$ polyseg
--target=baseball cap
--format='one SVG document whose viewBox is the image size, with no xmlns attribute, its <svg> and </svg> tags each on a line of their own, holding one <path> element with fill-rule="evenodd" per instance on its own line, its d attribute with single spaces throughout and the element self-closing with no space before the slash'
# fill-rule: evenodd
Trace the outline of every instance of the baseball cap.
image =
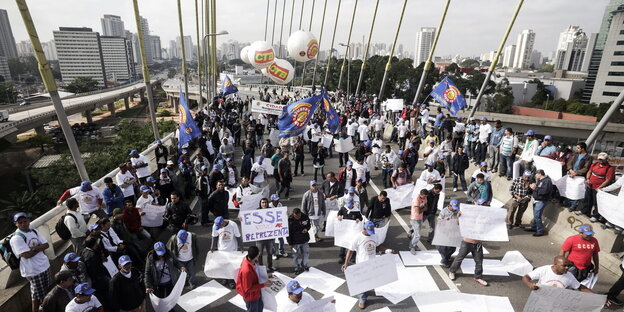
<svg viewBox="0 0 624 312">
<path fill-rule="evenodd" d="M 91 187 L 91 182 L 89 181 L 83 181 L 81 184 L 80 190 L 85 192 L 88 191 L 88 188 Z"/>
<path fill-rule="evenodd" d="M 91 224 L 93 225 L 89 225 L 88 228 L 89 231 L 93 231 L 99 228 L 99 224 Z"/>
<path fill-rule="evenodd" d="M 127 255 L 122 255 L 118 260 L 118 264 L 122 266 L 124 266 L 129 263 L 133 263 L 132 262 L 131 258 Z"/>
<path fill-rule="evenodd" d="M 371 221 L 367 221 L 365 224 L 365 229 L 369 235 L 371 235 L 375 234 L 375 226 L 373 222 Z"/>
<path fill-rule="evenodd" d="M 403 153 L 403 151 L 399 151 L 398 154 L 398 155 L 402 155 Z"/>
<path fill-rule="evenodd" d="M 232 162 L 232 158 L 228 158 L 227 157 L 226 162 Z"/>
<path fill-rule="evenodd" d="M 459 204 L 460 204 L 458 200 L 451 200 L 450 204 L 451 206 L 454 210 L 458 210 L 459 208 Z"/>
<path fill-rule="evenodd" d="M 182 154 L 188 154 L 188 150 L 187 149 L 183 149 L 182 152 Z"/>
<path fill-rule="evenodd" d="M 159 145 L 163 143 L 162 142 L 161 140 L 157 140 L 156 143 L 157 144 Z"/>
<path fill-rule="evenodd" d="M 546 135 L 544 138 L 544 140 L 552 140 L 552 137 L 550 135 Z"/>
<path fill-rule="evenodd" d="M 217 155 L 217 158 L 221 158 L 222 157 L 222 153 L 218 152 L 220 153 L 217 153 L 216 157 Z"/>
<path fill-rule="evenodd" d="M 481 205 L 485 203 L 486 202 L 485 199 L 479 198 L 481 199 L 478 199 L 476 203 L 477 205 Z"/>
<path fill-rule="evenodd" d="M 346 165 L 348 166 L 352 166 L 353 164 L 353 162 L 351 161 L 347 161 Z"/>
<path fill-rule="evenodd" d="M 528 177 L 532 176 L 532 171 L 530 170 L 525 170 L 523 174 L 523 175 Z"/>
<path fill-rule="evenodd" d="M 310 182 L 310 186 L 316 185 L 317 183 L 317 181 L 315 180 L 311 180 Z"/>
<path fill-rule="evenodd" d="M 355 193 L 355 187 L 351 187 L 348 189 L 348 193 L 351 194 Z"/>
<path fill-rule="evenodd" d="M 276 194 L 272 194 L 270 198 L 272 202 L 273 201 L 279 201 L 280 199 L 280 197 Z"/>
<path fill-rule="evenodd" d="M 91 286 L 87 283 L 82 283 L 80 284 L 74 288 L 75 294 L 80 295 L 92 295 L 95 291 L 95 289 L 91 288 Z"/>
<path fill-rule="evenodd" d="M 222 216 L 218 216 L 214 221 L 214 226 L 216 230 L 217 228 L 217 230 L 221 228 L 221 224 L 223 223 L 224 219 Z"/>
<path fill-rule="evenodd" d="M 480 121 L 488 121 L 487 117 L 482 117 L 481 116 Z"/>
<path fill-rule="evenodd" d="M 438 159 L 445 159 L 445 155 L 441 154 L 439 154 L 438 157 Z"/>
<path fill-rule="evenodd" d="M 172 160 L 168 160 L 167 163 L 167 165 L 174 165 L 174 162 Z"/>
<path fill-rule="evenodd" d="M 432 167 L 433 165 L 434 164 L 430 162 L 426 162 L 425 165 L 426 166 Z"/>
<path fill-rule="evenodd" d="M 427 131 L 430 133 L 433 133 L 434 131 L 435 130 L 431 129 Z"/>
<path fill-rule="evenodd" d="M 259 156 L 257 159 L 258 163 L 262 163 L 264 159 L 264 157 L 263 156 Z"/>
<path fill-rule="evenodd" d="M 208 167 L 204 165 L 202 166 L 201 167 L 202 172 L 203 170 L 207 170 L 208 168 Z"/>
<path fill-rule="evenodd" d="M 140 191 L 143 192 L 150 192 L 150 188 L 147 186 L 144 185 L 140 187 Z"/>
<path fill-rule="evenodd" d="M 601 160 L 605 159 L 605 160 L 609 158 L 608 154 L 604 152 L 602 152 L 598 154 L 597 159 Z"/>
<path fill-rule="evenodd" d="M 217 164 L 219 163 L 215 164 L 214 163 L 213 170 L 221 170 L 222 168 L 221 164 Z"/>
<path fill-rule="evenodd" d="M 168 170 L 164 168 L 162 168 L 161 170 L 160 168 L 160 173 L 167 172 L 168 172 Z"/>
<path fill-rule="evenodd" d="M 188 232 L 185 230 L 182 229 L 178 231 L 177 236 L 180 239 L 181 243 L 185 243 L 188 236 Z"/>
<path fill-rule="evenodd" d="M 290 293 L 295 294 L 299 294 L 303 292 L 304 288 L 295 280 L 291 280 L 287 285 L 287 292 Z"/>
<path fill-rule="evenodd" d="M 75 262 L 79 260 L 80 260 L 80 258 L 76 253 L 72 252 L 66 254 L 64 258 L 63 258 L 65 263 L 71 262 Z"/>
<path fill-rule="evenodd" d="M 132 156 L 138 154 L 138 150 L 134 149 L 130 151 L 129 156 Z"/>
<path fill-rule="evenodd" d="M 435 140 L 429 140 L 429 144 L 435 144 Z M 432 130 L 431 132 L 433 132 Z"/>
<path fill-rule="evenodd" d="M 587 235 L 594 235 L 595 233 L 593 230 L 591 225 L 586 224 L 584 225 L 578 226 L 577 230 L 581 233 Z"/>
<path fill-rule="evenodd" d="M 29 218 L 28 214 L 27 214 L 23 212 L 19 212 L 15 214 L 13 218 L 13 221 L 16 222 L 20 219 L 18 218 L 27 218 L 27 219 Z"/>
<path fill-rule="evenodd" d="M 484 167 L 482 166 L 488 166 L 486 161 L 483 161 L 480 163 L 480 166 Z"/>
<path fill-rule="evenodd" d="M 166 249 L 164 243 L 160 242 L 156 242 L 153 246 L 155 251 L 158 256 L 162 256 L 166 253 Z"/>
<path fill-rule="evenodd" d="M 353 199 L 352 198 L 348 198 L 345 202 L 345 206 L 348 207 L 353 207 L 354 203 Z"/>
<path fill-rule="evenodd" d="M 150 176 L 146 178 L 147 183 L 148 182 L 155 183 L 156 181 L 157 180 Z"/>
<path fill-rule="evenodd" d="M 461 120 L 464 118 L 462 116 L 458 116 L 457 119 L 457 120 Z"/>
<path fill-rule="evenodd" d="M 535 134 L 535 132 L 531 129 L 529 130 L 523 135 L 528 136 L 534 136 Z"/>
</svg>

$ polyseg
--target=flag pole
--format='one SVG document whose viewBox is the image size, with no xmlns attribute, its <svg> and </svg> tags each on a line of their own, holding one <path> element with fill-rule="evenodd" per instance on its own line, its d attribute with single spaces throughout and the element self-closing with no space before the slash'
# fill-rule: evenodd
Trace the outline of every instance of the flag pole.
<svg viewBox="0 0 624 312">
<path fill-rule="evenodd" d="M 265 21 L 264 42 L 265 41 L 267 40 L 268 28 L 268 23 L 270 7 L 270 0 L 267 0 L 267 5 Z M 213 0 L 209 0 L 211 1 Z"/>
<path fill-rule="evenodd" d="M 198 65 L 197 69 L 198 73 L 198 78 L 199 96 L 198 107 L 200 110 L 203 106 L 202 86 L 202 82 L 201 75 L 202 77 L 201 56 L 201 41 L 199 27 L 199 13 L 198 0 L 195 0 L 195 7 L 196 13 L 195 11 L 196 19 L 196 26 L 197 48 L 197 59 Z"/>
<path fill-rule="evenodd" d="M 213 63 L 212 62 L 213 68 L 213 75 L 214 73 L 213 81 L 213 85 L 214 95 L 218 94 L 217 93 L 217 83 L 219 76 L 217 58 L 216 51 L 217 53 L 216 43 L 217 35 L 211 37 L 212 43 L 211 47 L 212 51 Z M 216 0 L 211 0 L 212 10 L 211 14 L 212 14 L 211 24 L 212 28 L 211 34 L 217 34 L 216 27 Z"/>
<path fill-rule="evenodd" d="M 280 33 L 279 44 L 279 57 L 282 58 L 282 41 L 283 35 L 284 23 L 286 4 L 286 0 L 283 0 L 282 16 L 281 21 Z"/>
<path fill-rule="evenodd" d="M 272 30 L 271 43 L 271 47 L 273 48 L 275 33 L 276 16 L 277 12 L 277 4 L 278 0 L 275 0 L 274 3 L 274 12 L 273 21 Z"/>
<path fill-rule="evenodd" d="M 326 66 L 326 71 L 323 84 L 327 89 L 327 83 L 328 77 L 330 70 L 331 59 L 333 54 L 335 38 L 337 26 L 340 10 L 341 4 L 341 0 L 338 0 L 338 6 L 337 8 L 335 21 L 333 33 L 331 42 L 330 49 Z"/>
<path fill-rule="evenodd" d="M 184 78 L 185 96 L 188 102 L 189 97 L 188 90 L 188 74 L 186 65 L 185 44 L 185 40 L 183 30 L 182 16 L 181 5 L 181 1 L 177 0 L 178 13 L 179 23 L 179 31 L 181 40 L 182 62 L 182 70 Z"/>
<path fill-rule="evenodd" d="M 512 29 L 516 19 L 521 8 L 524 0 L 519 0 L 519 1 L 505 33 L 497 51 L 494 59 L 493 59 L 483 83 L 476 99 L 473 107 L 470 113 L 469 118 L 473 117 L 480 103 L 480 101 L 489 82 L 492 74 L 494 71 L 505 44 L 510 33 Z"/>
<path fill-rule="evenodd" d="M 375 8 L 371 26 L 368 40 L 363 58 L 363 59 L 357 85 L 355 95 L 359 95 L 365 67 L 369 50 L 370 45 L 373 32 L 377 13 L 379 4 L 379 0 L 377 0 Z"/>
<path fill-rule="evenodd" d="M 212 73 L 211 60 L 209 56 L 210 46 L 210 41 L 204 36 L 202 40 L 204 44 L 204 58 L 205 60 L 204 65 L 205 69 L 204 71 L 206 79 L 206 83 L 207 103 L 209 105 L 211 104 L 212 96 L 212 79 L 211 77 Z M 204 0 L 205 28 L 205 33 L 210 33 L 210 7 L 209 0 Z"/>
<path fill-rule="evenodd" d="M 356 13 L 358 2 L 358 0 L 355 0 L 354 8 L 353 11 L 352 18 L 349 31 L 347 43 L 346 42 L 347 46 L 350 46 L 350 43 L 354 21 Z M 337 88 L 336 90 L 340 89 L 344 70 L 345 67 L 347 62 L 347 53 L 345 53 L 340 71 L 339 79 Z M 348 94 L 344 96 L 348 97 Z"/>
<path fill-rule="evenodd" d="M 420 96 L 427 76 L 432 64 L 432 60 L 439 38 L 445 19 L 451 0 L 447 0 L 443 10 L 443 13 L 440 20 L 430 52 L 424 66 L 423 70 L 414 98 L 413 103 L 417 103 L 418 99 Z"/>
<path fill-rule="evenodd" d="M 67 118 L 67 115 L 61 101 L 53 75 L 50 66 L 45 57 L 41 43 L 25 0 L 16 0 L 21 15 L 33 47 L 38 64 L 39 72 L 52 101 L 57 117 L 59 123 L 62 130 L 71 154 L 72 158 L 80 176 L 83 181 L 88 181 L 89 177 L 83 160 L 77 145 L 72 129 Z"/>
<path fill-rule="evenodd" d="M 303 12 L 304 13 L 305 0 L 302 0 L 300 16 L 299 25 L 299 30 L 302 30 Z M 294 64 L 294 66 L 293 67 L 295 71 L 295 77 L 296 75 L 296 71 L 297 63 L 298 63 L 295 59 Z M 292 81 L 291 79 L 290 85 L 293 86 L 294 86 L 294 76 Z"/>
<path fill-rule="evenodd" d="M 316 75 L 318 62 L 319 57 L 318 53 L 320 53 L 321 49 L 321 42 L 323 34 L 325 17 L 326 16 L 327 0 L 325 0 L 324 4 L 320 33 L 318 43 L 318 50 L 317 55 L 315 59 L 315 62 L 313 71 L 312 86 L 316 85 L 315 84 Z"/>
<path fill-rule="evenodd" d="M 386 63 L 384 74 L 381 85 L 379 93 L 377 97 L 379 102 L 380 101 L 381 101 L 385 87 L 386 82 L 388 74 L 391 68 L 391 64 L 394 53 L 395 47 L 396 49 L 396 44 L 404 15 L 405 10 L 407 3 L 408 0 L 404 0 L 404 1 L 397 29 L 390 54 L 388 58 L 387 65 Z"/>
<path fill-rule="evenodd" d="M 313 0 L 312 4 L 312 8 L 311 10 L 309 26 L 308 31 L 310 32 L 312 31 L 311 27 L 312 27 L 313 18 L 314 14 L 314 9 L 316 0 Z M 301 82 L 301 87 L 303 87 L 304 83 L 305 75 L 307 64 L 307 62 L 303 62 L 303 68 Z"/>
<path fill-rule="evenodd" d="M 289 26 L 289 38 L 292 33 L 292 27 L 294 15 L 295 1 L 295 0 L 292 1 L 291 10 L 291 14 Z"/>
</svg>

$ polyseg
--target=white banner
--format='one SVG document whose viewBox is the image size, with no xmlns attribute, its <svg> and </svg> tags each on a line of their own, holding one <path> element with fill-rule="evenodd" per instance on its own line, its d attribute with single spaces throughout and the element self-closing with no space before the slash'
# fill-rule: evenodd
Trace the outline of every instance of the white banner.
<svg viewBox="0 0 624 312">
<path fill-rule="evenodd" d="M 458 225 L 457 219 L 450 219 L 448 220 L 438 220 L 436 223 L 434 237 L 432 241 L 432 245 L 437 246 L 444 246 L 455 247 L 459 248 L 463 239 L 460 233 L 459 223 Z"/>
<path fill-rule="evenodd" d="M 507 251 L 501 261 L 501 263 L 505 268 L 508 272 L 519 276 L 523 276 L 529 273 L 533 270 L 532 264 L 518 251 Z"/>
<path fill-rule="evenodd" d="M 402 111 L 404 107 L 404 103 L 403 99 L 388 99 L 386 102 L 386 110 L 391 111 Z"/>
<path fill-rule="evenodd" d="M 337 140 L 339 139 L 334 139 L 334 148 L 336 152 L 341 153 L 346 153 L 352 150 L 353 150 L 354 146 L 351 137 L 347 137 L 349 138 Z"/>
<path fill-rule="evenodd" d="M 336 299 L 332 296 L 326 298 L 320 299 L 315 301 L 298 307 L 294 310 L 291 311 L 293 312 L 336 312 L 336 305 L 332 302 Z"/>
<path fill-rule="evenodd" d="M 542 169 L 545 171 L 546 175 L 550 177 L 554 181 L 558 180 L 562 178 L 562 166 L 560 162 L 555 160 L 544 157 L 538 156 L 533 157 L 534 164 L 537 169 Z"/>
<path fill-rule="evenodd" d="M 115 263 L 112 259 L 111 256 L 108 256 L 105 262 L 103 262 L 103 264 L 109 273 L 109 274 L 111 277 L 118 273 L 119 271 Z"/>
<path fill-rule="evenodd" d="M 251 104 L 251 112 L 255 113 L 275 115 L 280 116 L 282 112 L 285 105 L 281 104 L 265 102 L 263 101 L 253 100 Z"/>
<path fill-rule="evenodd" d="M 234 272 L 239 269 L 246 252 L 232 251 L 218 251 L 210 252 L 210 250 L 207 254 L 204 269 L 205 276 L 209 278 L 231 279 L 235 279 Z"/>
<path fill-rule="evenodd" d="M 540 312 L 544 311 L 555 312 L 597 312 L 601 311 L 606 301 L 606 295 L 602 295 L 582 292 L 577 290 L 571 290 L 560 288 L 544 286 L 540 286 L 538 290 L 532 291 L 524 307 L 523 312 Z"/>
<path fill-rule="evenodd" d="M 460 232 L 462 237 L 467 238 L 484 241 L 509 241 L 506 223 L 506 219 L 507 211 L 503 209 L 483 206 L 460 204 L 461 215 L 459 218 Z"/>
<path fill-rule="evenodd" d="M 142 209 L 141 207 L 141 212 L 145 212 L 145 214 L 141 216 L 141 225 L 145 227 L 158 227 L 162 226 L 163 222 L 163 217 L 166 211 L 166 207 L 158 205 L 146 204 Z"/>
<path fill-rule="evenodd" d="M 336 210 L 329 210 L 327 213 L 326 221 L 325 236 L 331 237 L 334 236 L 334 231 L 335 225 L 338 221 L 337 219 L 337 215 L 338 211 Z M 334 201 L 337 203 L 336 199 Z"/>
<path fill-rule="evenodd" d="M 378 287 L 397 281 L 398 279 L 397 267 L 395 263 L 395 255 L 383 255 L 379 257 L 347 267 L 345 271 L 345 275 L 350 297 Z"/>
<path fill-rule="evenodd" d="M 152 293 L 148 294 L 154 311 L 157 312 L 165 312 L 169 311 L 175 307 L 180 297 L 184 287 L 186 280 L 187 272 L 181 272 L 178 279 L 175 284 L 170 294 L 165 298 L 160 298 Z"/>
<path fill-rule="evenodd" d="M 215 280 L 211 280 L 211 281 L 197 288 L 192 290 L 181 296 L 177 302 L 178 305 L 187 312 L 194 312 L 199 310 L 231 292 L 230 290 Z"/>
<path fill-rule="evenodd" d="M 619 206 L 623 203 L 619 202 L 620 197 L 611 194 L 603 191 L 598 191 L 596 197 L 598 210 L 599 214 L 613 224 L 624 228 L 624 218 L 623 209 Z"/>
<path fill-rule="evenodd" d="M 334 245 L 349 249 L 351 248 L 351 244 L 358 233 L 362 231 L 363 227 L 363 222 L 357 222 L 354 220 L 347 220 L 345 219 L 341 221 L 336 220 L 334 224 Z"/>
<path fill-rule="evenodd" d="M 289 235 L 288 228 L 288 222 L 287 207 L 279 207 L 277 208 L 260 209 L 240 212 L 241 225 L 242 229 L 243 242 L 257 241 L 277 238 L 282 237 L 286 237 Z"/>
<path fill-rule="evenodd" d="M 386 188 L 385 190 L 387 193 L 390 200 L 391 208 L 393 210 L 401 209 L 402 208 L 411 207 L 413 195 L 414 187 L 413 183 L 407 183 L 409 184 L 402 185 L 396 188 L 397 189 L 391 188 Z"/>
<path fill-rule="evenodd" d="M 257 210 L 259 206 L 260 200 L 264 197 L 262 193 L 258 194 L 253 194 L 246 196 L 242 197 L 242 203 L 240 203 L 240 210 L 243 211 L 253 210 Z"/>
<path fill-rule="evenodd" d="M 558 180 L 553 180 L 553 184 L 558 188 L 560 194 L 565 197 L 571 200 L 577 200 L 584 199 L 585 195 L 585 178 L 583 177 L 576 176 L 572 178 L 567 175 Z"/>
<path fill-rule="evenodd" d="M 388 219 L 384 226 L 379 228 L 375 228 L 375 234 L 377 237 L 378 242 L 377 240 L 378 245 L 381 245 L 385 241 L 389 227 L 391 221 Z"/>
<path fill-rule="evenodd" d="M 323 147 L 328 148 L 330 148 L 331 144 L 333 140 L 333 135 L 329 134 L 325 134 L 322 138 L 321 140 Z"/>
</svg>

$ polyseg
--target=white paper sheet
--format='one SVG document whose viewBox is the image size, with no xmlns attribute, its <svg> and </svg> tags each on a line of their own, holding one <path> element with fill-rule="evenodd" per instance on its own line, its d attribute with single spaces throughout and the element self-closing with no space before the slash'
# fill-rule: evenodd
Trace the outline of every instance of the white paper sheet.
<svg viewBox="0 0 624 312">
<path fill-rule="evenodd" d="M 152 306 L 155 312 L 165 312 L 169 311 L 175 307 L 180 297 L 184 287 L 186 281 L 187 273 L 185 272 L 181 272 L 178 279 L 175 284 L 170 294 L 165 298 L 159 298 L 152 293 L 149 296 Z"/>
<path fill-rule="evenodd" d="M 589 273 L 586 279 L 581 282 L 584 286 L 592 290 L 598 280 L 598 278 L 599 276 L 594 273 Z"/>
<path fill-rule="evenodd" d="M 386 238 L 391 221 L 389 218 L 388 220 L 383 227 L 375 229 L 375 234 L 377 237 L 378 241 L 378 245 L 382 245 Z"/>
<path fill-rule="evenodd" d="M 363 227 L 362 222 L 357 222 L 353 220 L 348 220 L 344 219 L 341 221 L 336 220 L 334 224 L 334 245 L 339 246 L 345 248 L 351 248 L 351 244 L 358 233 L 362 231 Z"/>
<path fill-rule="evenodd" d="M 532 264 L 518 251 L 507 251 L 501 261 L 501 263 L 505 268 L 508 272 L 519 276 L 523 276 L 529 273 L 533 270 Z"/>
<path fill-rule="evenodd" d="M 562 175 L 562 166 L 559 161 L 539 156 L 534 156 L 533 159 L 534 164 L 537 169 L 542 169 L 545 171 L 546 175 L 550 177 L 554 181 L 561 179 Z"/>
<path fill-rule="evenodd" d="M 316 236 L 315 236 L 317 232 L 317 228 L 312 223 L 310 230 L 308 231 L 309 235 L 309 239 L 310 238 L 308 242 L 310 244 L 315 244 L 316 242 Z"/>
<path fill-rule="evenodd" d="M 325 199 L 326 210 L 329 214 L 330 211 L 338 211 L 340 207 L 339 207 L 338 203 L 338 199 L 331 199 L 327 198 L 329 199 Z"/>
<path fill-rule="evenodd" d="M 338 293 L 335 292 L 333 293 L 324 294 L 323 298 L 332 297 L 336 300 L 336 311 L 350 311 L 357 302 L 357 298 L 352 297 Z"/>
<path fill-rule="evenodd" d="M 336 139 L 334 139 L 334 147 L 335 151 L 339 153 L 343 153 L 350 152 L 354 147 L 353 143 L 351 139 L 352 138 L 347 138 L 342 140 Z"/>
<path fill-rule="evenodd" d="M 311 266 L 309 271 L 302 273 L 295 278 L 303 288 L 310 288 L 324 294 L 328 293 L 332 293 L 346 281 L 333 275 L 317 269 Z"/>
<path fill-rule="evenodd" d="M 565 197 L 571 200 L 579 200 L 585 198 L 585 178 L 583 177 L 576 176 L 573 178 L 571 178 L 567 175 L 558 180 L 553 180 L 553 184 L 558 188 L 560 194 Z"/>
<path fill-rule="evenodd" d="M 613 224 L 624 228 L 624 213 L 622 213 L 624 210 L 621 206 L 622 203 L 619 196 L 616 196 L 606 192 L 598 191 L 596 196 L 598 211 L 602 217 L 603 217 Z"/>
<path fill-rule="evenodd" d="M 333 136 L 330 134 L 325 134 L 321 140 L 323 147 L 328 148 L 330 147 L 333 140 Z"/>
<path fill-rule="evenodd" d="M 163 222 L 163 217 L 167 207 L 158 205 L 147 204 L 141 208 L 141 212 L 145 212 L 145 214 L 141 216 L 141 225 L 145 227 L 158 227 L 162 226 Z"/>
<path fill-rule="evenodd" d="M 351 296 L 379 287 L 393 282 L 399 279 L 395 262 L 395 258 L 391 255 L 383 255 L 373 259 L 350 266 L 349 265 L 345 271 L 345 277 L 347 281 L 349 292 Z"/>
<path fill-rule="evenodd" d="M 490 207 L 495 208 L 503 208 L 504 204 L 504 202 L 500 201 L 493 197 L 490 203 Z"/>
<path fill-rule="evenodd" d="M 258 209 L 260 201 L 264 196 L 260 193 L 261 194 L 253 194 L 246 196 L 242 199 L 242 203 L 240 203 L 240 210 L 243 211 L 254 210 Z"/>
<path fill-rule="evenodd" d="M 483 247 L 483 254 L 486 255 L 490 254 L 489 251 L 489 249 L 488 251 L 484 245 Z M 458 255 L 459 249 L 457 249 L 452 255 L 452 257 L 456 257 Z M 465 257 L 472 257 L 472 254 L 470 253 Z"/>
<path fill-rule="evenodd" d="M 500 260 L 490 259 L 483 259 L 483 275 L 505 276 L 509 276 L 509 275 L 505 267 L 502 265 Z M 474 274 L 475 268 L 475 263 L 473 259 L 464 259 L 461 265 L 461 269 L 463 274 Z"/>
<path fill-rule="evenodd" d="M 432 245 L 437 246 L 444 246 L 455 247 L 459 248 L 463 239 L 460 233 L 459 225 L 456 219 L 450 219 L 448 220 L 437 220 L 436 226 L 435 228 L 434 237 L 432 241 Z"/>
<path fill-rule="evenodd" d="M 231 279 L 235 279 L 234 272 L 239 269 L 246 252 L 232 251 L 216 251 L 212 252 L 208 251 L 204 267 L 204 272 L 207 277 L 212 278 Z"/>
<path fill-rule="evenodd" d="M 188 312 L 195 312 L 228 294 L 230 290 L 216 281 L 217 280 L 212 280 L 197 288 L 192 290 L 180 297 L 177 303 L 183 309 Z"/>
<path fill-rule="evenodd" d="M 227 301 L 230 302 L 232 304 L 245 311 L 247 311 L 246 305 L 244 300 L 241 295 L 238 294 L 229 300 Z M 271 312 L 271 310 L 267 309 L 266 305 L 265 308 L 264 307 L 263 312 Z"/>
<path fill-rule="evenodd" d="M 396 304 L 417 293 L 422 293 L 440 291 L 429 271 L 424 267 L 417 267 L 413 268 L 398 268 L 398 280 L 383 286 L 375 288 L 376 295 L 384 297 L 394 304 Z"/>
<path fill-rule="evenodd" d="M 112 256 L 108 256 L 106 262 L 103 262 L 104 267 L 105 266 L 111 277 L 115 275 L 119 271 L 117 267 L 111 257 Z"/>
<path fill-rule="evenodd" d="M 419 293 L 411 296 L 420 312 L 455 312 L 459 311 L 464 312 L 487 312 L 487 306 L 484 299 L 481 297 L 465 294 L 451 290 L 444 291 L 427 293 Z"/>
<path fill-rule="evenodd" d="M 532 291 L 524 307 L 523 312 L 540 312 L 544 311 L 555 312 L 597 312 L 601 311 L 606 300 L 606 295 L 602 295 L 582 292 L 577 290 L 571 290 L 553 287 L 542 286 L 538 290 Z"/>
<path fill-rule="evenodd" d="M 334 303 L 332 303 L 335 297 L 331 296 L 329 297 L 320 299 L 305 305 L 300 306 L 291 312 L 336 312 L 336 307 Z"/>
<path fill-rule="evenodd" d="M 434 250 L 427 250 L 423 251 L 417 251 L 415 255 L 408 251 L 400 251 L 399 253 L 403 262 L 404 266 L 417 266 L 436 265 L 440 265 L 442 258 L 438 251 Z"/>
<path fill-rule="evenodd" d="M 462 237 L 467 238 L 484 241 L 509 241 L 506 222 L 507 211 L 503 209 L 482 206 L 461 204 L 460 206 L 461 216 L 459 217 L 460 231 Z"/>
<path fill-rule="evenodd" d="M 377 309 L 370 312 L 391 312 L 391 310 L 387 307 L 383 307 L 385 308 Z"/>
<path fill-rule="evenodd" d="M 329 237 L 333 237 L 334 235 L 334 230 L 335 224 L 338 220 L 337 219 L 337 215 L 338 211 L 334 210 L 332 210 L 327 212 L 325 235 L 325 236 Z"/>
<path fill-rule="evenodd" d="M 411 183 L 410 183 L 397 187 L 396 189 L 392 188 L 386 188 L 385 191 L 387 192 L 390 202 L 392 210 L 395 210 L 408 207 L 411 207 L 412 201 L 412 193 L 414 189 L 414 185 Z"/>
</svg>

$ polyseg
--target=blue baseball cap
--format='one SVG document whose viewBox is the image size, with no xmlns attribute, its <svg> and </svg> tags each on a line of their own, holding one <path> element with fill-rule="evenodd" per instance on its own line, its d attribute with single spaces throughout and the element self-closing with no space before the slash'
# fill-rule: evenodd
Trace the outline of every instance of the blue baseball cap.
<svg viewBox="0 0 624 312">
<path fill-rule="evenodd" d="M 427 143 L 431 144 L 435 144 L 435 140 L 429 140 L 429 142 Z M 433 132 L 433 131 L 434 130 L 430 131 Z"/>
<path fill-rule="evenodd" d="M 223 223 L 224 219 L 222 216 L 217 216 L 219 217 L 215 218 L 214 223 L 214 228 L 217 230 L 221 228 L 221 224 Z"/>
<path fill-rule="evenodd" d="M 157 144 L 159 145 L 163 143 L 162 142 L 161 140 L 157 140 L 156 143 Z"/>
<path fill-rule="evenodd" d="M 303 292 L 304 288 L 295 280 L 291 280 L 287 285 L 287 292 L 290 293 L 295 294 L 299 294 Z"/>
<path fill-rule="evenodd" d="M 88 191 L 90 186 L 92 185 L 90 181 L 84 181 L 80 183 L 82 184 L 81 185 L 80 190 L 84 192 Z"/>
<path fill-rule="evenodd" d="M 352 166 L 353 164 L 353 162 L 351 161 L 347 161 L 346 165 L 348 166 Z"/>
<path fill-rule="evenodd" d="M 186 230 L 182 229 L 178 231 L 177 236 L 183 244 L 184 243 L 185 243 L 188 236 L 188 232 Z"/>
<path fill-rule="evenodd" d="M 88 227 L 89 231 L 93 231 L 99 228 L 99 224 L 96 223 L 96 224 L 89 225 Z"/>
<path fill-rule="evenodd" d="M 129 263 L 133 263 L 132 262 L 131 258 L 127 255 L 122 255 L 118 260 L 118 264 L 122 266 L 124 266 Z"/>
<path fill-rule="evenodd" d="M 433 167 L 433 163 L 431 162 L 427 162 L 426 161 L 425 166 Z"/>
<path fill-rule="evenodd" d="M 167 172 L 169 171 L 165 168 L 161 168 L 163 169 L 160 169 L 160 173 Z"/>
<path fill-rule="evenodd" d="M 257 159 L 258 163 L 262 163 L 264 159 L 264 157 L 263 156 L 259 156 Z"/>
<path fill-rule="evenodd" d="M 317 181 L 315 180 L 311 180 L 310 182 L 310 186 L 317 185 Z"/>
<path fill-rule="evenodd" d="M 485 167 L 489 166 L 488 165 L 486 161 L 482 161 L 480 164 L 480 166 Z"/>
<path fill-rule="evenodd" d="M 371 235 L 375 234 L 375 224 L 371 221 L 367 221 L 364 227 L 368 234 Z"/>
<path fill-rule="evenodd" d="M 214 164 L 213 169 L 214 170 L 221 170 L 222 168 L 222 166 L 221 165 L 217 163 L 218 164 Z"/>
<path fill-rule="evenodd" d="M 479 199 L 478 199 L 476 203 L 477 205 L 481 205 L 485 203 L 486 201 L 487 200 L 481 198 Z"/>
<path fill-rule="evenodd" d="M 138 150 L 134 149 L 130 151 L 129 156 L 132 156 L 138 154 Z"/>
<path fill-rule="evenodd" d="M 220 153 L 217 153 L 216 157 L 217 155 L 217 158 L 221 158 L 222 157 L 222 153 L 218 152 Z"/>
<path fill-rule="evenodd" d="M 355 192 L 355 187 L 351 186 L 348 190 L 349 195 L 350 194 L 354 194 Z"/>
<path fill-rule="evenodd" d="M 25 218 L 29 219 L 29 218 L 28 214 L 27 214 L 23 212 L 19 212 L 15 214 L 13 218 L 13 221 L 16 222 L 20 219 L 18 218 Z"/>
<path fill-rule="evenodd" d="M 280 199 L 280 197 L 276 194 L 272 194 L 270 198 L 272 202 L 273 201 L 279 201 Z"/>
<path fill-rule="evenodd" d="M 398 154 L 398 155 L 402 155 L 403 153 L 403 151 L 399 151 Z"/>
<path fill-rule="evenodd" d="M 464 118 L 462 116 L 458 116 L 457 119 L 457 120 L 461 120 Z"/>
<path fill-rule="evenodd" d="M 487 117 L 482 117 L 481 116 L 480 121 L 488 121 Z"/>
<path fill-rule="evenodd" d="M 353 199 L 351 198 L 347 198 L 347 200 L 345 202 L 345 206 L 348 207 L 353 207 L 354 203 Z"/>
<path fill-rule="evenodd" d="M 584 225 L 578 226 L 577 230 L 581 233 L 587 235 L 594 235 L 595 233 L 592 228 L 591 225 L 586 224 Z"/>
<path fill-rule="evenodd" d="M 158 256 L 162 256 L 166 253 L 166 249 L 164 243 L 160 242 L 156 242 L 153 246 L 155 251 Z"/>
<path fill-rule="evenodd" d="M 148 182 L 155 183 L 156 181 L 157 180 L 150 176 L 146 178 L 147 183 Z"/>
<path fill-rule="evenodd" d="M 201 167 L 202 172 L 204 170 L 208 170 L 208 167 L 206 165 L 204 165 L 202 166 Z"/>
<path fill-rule="evenodd" d="M 75 294 L 80 295 L 91 295 L 96 291 L 87 283 L 82 283 L 80 284 L 74 288 Z"/>
<path fill-rule="evenodd" d="M 76 262 L 81 259 L 80 258 L 76 253 L 72 252 L 66 254 L 63 259 L 64 259 L 64 263 L 72 262 Z"/>
<path fill-rule="evenodd" d="M 534 136 L 535 134 L 534 130 L 531 129 L 529 130 L 523 135 L 528 136 Z"/>
<path fill-rule="evenodd" d="M 528 177 L 532 176 L 532 171 L 530 170 L 525 170 L 523 175 Z"/>
<path fill-rule="evenodd" d="M 182 154 L 188 154 L 188 150 L 187 149 L 183 149 L 182 152 Z"/>
<path fill-rule="evenodd" d="M 150 188 L 148 186 L 144 185 L 140 187 L 140 191 L 143 192 L 150 192 Z"/>
<path fill-rule="evenodd" d="M 551 141 L 552 140 L 552 136 L 548 135 L 547 134 L 544 138 L 544 140 L 550 140 Z"/>
<path fill-rule="evenodd" d="M 451 206 L 454 210 L 458 210 L 459 208 L 460 202 L 457 200 L 451 200 L 450 204 Z"/>
</svg>

